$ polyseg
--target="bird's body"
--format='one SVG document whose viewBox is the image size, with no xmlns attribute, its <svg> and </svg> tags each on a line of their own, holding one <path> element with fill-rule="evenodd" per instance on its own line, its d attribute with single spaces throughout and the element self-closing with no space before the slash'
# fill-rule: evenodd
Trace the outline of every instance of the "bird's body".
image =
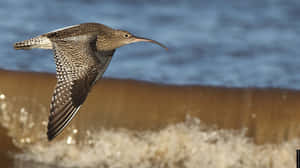
<svg viewBox="0 0 300 168">
<path fill-rule="evenodd" d="M 15 43 L 15 49 L 28 49 L 37 48 L 54 50 L 54 56 L 56 64 L 57 78 L 57 83 L 52 98 L 50 106 L 50 112 L 47 135 L 49 140 L 50 140 L 57 136 L 65 127 L 75 115 L 85 100 L 92 87 L 99 78 L 101 78 L 111 60 L 114 53 L 115 49 L 127 44 L 142 41 L 146 41 L 155 43 L 165 47 L 157 42 L 149 39 L 136 37 L 126 31 L 113 29 L 102 24 L 94 23 L 86 23 L 82 24 L 71 26 L 56 30 L 50 32 L 25 41 Z"/>
</svg>

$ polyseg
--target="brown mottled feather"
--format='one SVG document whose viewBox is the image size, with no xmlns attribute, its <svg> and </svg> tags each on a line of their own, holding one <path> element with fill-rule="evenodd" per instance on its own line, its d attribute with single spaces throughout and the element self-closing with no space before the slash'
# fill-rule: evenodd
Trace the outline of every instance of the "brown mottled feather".
<svg viewBox="0 0 300 168">
<path fill-rule="evenodd" d="M 113 29 L 102 24 L 96 23 L 83 23 L 85 24 L 81 24 L 64 28 L 62 29 L 55 30 L 51 32 L 45 34 L 42 36 L 45 36 L 51 39 L 65 39 L 69 37 L 74 37 L 82 35 L 93 34 L 93 35 L 98 34 L 102 32 L 104 33 L 108 33 L 113 31 Z"/>
<path fill-rule="evenodd" d="M 96 51 L 95 46 L 95 37 L 91 35 L 79 38 L 65 39 L 67 40 L 59 39 L 51 39 L 54 45 L 54 49 L 57 75 L 57 82 L 52 99 L 50 108 L 50 112 L 47 135 L 49 140 L 51 140 L 55 137 L 62 131 L 75 115 L 81 105 L 85 100 L 90 90 L 96 81 L 101 77 L 110 61 L 114 51 L 104 52 Z"/>
</svg>

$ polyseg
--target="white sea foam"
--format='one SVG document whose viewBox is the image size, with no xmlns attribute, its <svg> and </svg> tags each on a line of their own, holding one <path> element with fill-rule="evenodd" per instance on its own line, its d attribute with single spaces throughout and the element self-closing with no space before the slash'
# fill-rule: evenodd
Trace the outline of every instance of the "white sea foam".
<svg viewBox="0 0 300 168">
<path fill-rule="evenodd" d="M 245 131 L 232 131 L 208 129 L 195 119 L 191 119 L 179 124 L 169 126 L 159 131 L 149 132 L 136 132 L 125 130 L 102 130 L 93 134 L 90 133 L 83 143 L 66 145 L 66 141 L 62 141 L 46 146 L 39 144 L 32 145 L 24 154 L 18 155 L 19 159 L 31 160 L 48 164 L 56 164 L 67 167 L 77 166 L 82 167 L 111 167 L 115 168 L 120 167 L 139 167 L 143 168 L 158 167 L 181 167 L 194 168 L 198 167 L 213 168 L 251 168 L 270 167 L 274 168 L 295 167 L 295 149 L 298 141 L 287 142 L 277 145 L 265 145 L 259 146 L 252 143 L 251 140 L 244 136 Z"/>
<path fill-rule="evenodd" d="M 13 104 L 5 103 L 1 102 L 0 117 L 2 126 L 8 128 L 9 135 L 13 137 L 15 145 L 23 149 L 24 153 L 16 155 L 16 160 L 34 162 L 45 165 L 55 165 L 52 167 L 109 167 L 116 168 L 120 167 L 124 168 L 131 167 L 148 168 L 152 167 L 193 168 L 203 167 L 208 168 L 262 168 L 269 167 L 276 168 L 295 167 L 295 150 L 298 146 L 299 142 L 298 140 L 291 141 L 276 145 L 257 145 L 253 143 L 251 139 L 245 136 L 246 129 L 241 131 L 225 130 L 219 130 L 206 126 L 197 119 L 192 118 L 188 118 L 185 122 L 167 126 L 168 127 L 155 131 L 141 131 L 137 132 L 124 129 L 102 129 L 95 132 L 87 131 L 84 136 L 78 136 L 79 129 L 73 128 L 69 131 L 70 136 L 63 140 L 48 143 L 44 135 L 45 131 L 45 127 L 42 121 L 33 121 L 29 114 L 26 112 L 26 108 L 22 107 L 18 110 L 12 107 Z M 27 126 L 28 122 L 37 125 L 43 125 L 37 130 L 33 130 L 37 127 Z M 20 124 L 24 133 L 20 135 Z M 14 111 L 4 112 L 9 109 Z M 29 134 L 29 132 L 34 132 L 34 134 Z"/>
</svg>

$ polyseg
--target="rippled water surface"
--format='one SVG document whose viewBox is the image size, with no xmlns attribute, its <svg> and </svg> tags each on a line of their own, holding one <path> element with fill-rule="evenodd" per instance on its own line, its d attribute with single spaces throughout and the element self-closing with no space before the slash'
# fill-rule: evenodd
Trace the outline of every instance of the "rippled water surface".
<svg viewBox="0 0 300 168">
<path fill-rule="evenodd" d="M 0 49 L 0 68 L 33 71 L 39 71 L 56 72 L 51 51 L 38 50 L 28 51 L 14 51 L 11 45 L 15 42 L 26 39 L 62 27 L 85 22 L 99 22 L 115 28 L 125 29 L 137 35 L 152 38 L 165 44 L 171 49 L 167 52 L 152 44 L 143 43 L 131 45 L 118 49 L 105 76 L 121 78 L 130 78 L 157 82 L 181 84 L 199 84 L 237 86 L 264 86 L 275 87 L 300 88 L 300 79 L 299 70 L 300 60 L 298 47 L 300 43 L 299 38 L 299 21 L 300 1 L 292 0 L 258 0 L 236 1 L 232 0 L 222 1 L 213 0 L 209 1 L 193 0 L 185 1 L 181 0 L 163 1 L 154 0 L 126 1 L 102 1 L 92 0 L 72 1 L 68 0 L 60 1 L 46 1 L 40 2 L 29 0 L 2 0 L 0 4 L 0 24 L 1 36 Z"/>
<path fill-rule="evenodd" d="M 164 44 L 169 48 L 167 52 L 155 45 L 148 43 L 141 43 L 133 44 L 118 49 L 104 77 L 129 78 L 162 83 L 181 84 L 196 84 L 243 87 L 253 86 L 266 87 L 280 87 L 300 89 L 300 60 L 299 43 L 300 24 L 299 20 L 300 0 L 245 0 L 241 1 L 229 0 L 224 1 L 212 0 L 208 1 L 200 0 L 125 0 L 113 1 L 83 0 L 79 1 L 63 0 L 44 1 L 22 0 L 0 0 L 0 29 L 1 33 L 0 50 L 0 68 L 15 70 L 47 72 L 55 73 L 55 66 L 52 52 L 45 50 L 15 51 L 12 46 L 15 42 L 27 39 L 50 31 L 59 28 L 85 22 L 99 22 L 115 28 L 128 30 L 136 35 L 154 39 Z M 168 126 L 158 131 L 133 132 L 129 130 L 103 130 L 96 132 L 87 132 L 84 138 L 76 136 L 78 129 L 69 127 L 69 138 L 50 144 L 46 142 L 45 134 L 48 111 L 48 107 L 41 106 L 37 101 L 30 98 L 9 97 L 10 101 L 4 101 L 5 97 L 0 95 L 0 133 L 3 128 L 6 132 L 5 137 L 10 138 L 13 144 L 22 150 L 21 154 L 10 156 L 13 160 L 8 163 L 21 168 L 32 167 L 70 167 L 74 166 L 85 167 L 196 167 L 201 166 L 206 168 L 237 167 L 250 168 L 273 167 L 279 168 L 286 167 L 295 167 L 294 154 L 298 141 L 285 142 L 277 145 L 255 145 L 250 139 L 245 136 L 243 131 L 238 132 L 208 128 L 197 119 L 188 118 L 186 122 Z M 33 116 L 25 106 L 18 107 L 14 105 L 14 101 L 24 101 L 23 105 L 34 104 L 41 114 L 39 117 Z"/>
</svg>

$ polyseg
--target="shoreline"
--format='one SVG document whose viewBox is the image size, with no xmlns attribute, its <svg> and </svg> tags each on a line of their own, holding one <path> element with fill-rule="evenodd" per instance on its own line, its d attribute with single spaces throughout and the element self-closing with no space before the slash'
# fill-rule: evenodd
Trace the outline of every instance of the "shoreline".
<svg viewBox="0 0 300 168">
<path fill-rule="evenodd" d="M 298 124 L 300 117 L 299 109 L 300 91 L 293 90 L 279 89 L 232 88 L 189 85 L 191 86 L 158 84 L 141 81 L 118 79 L 105 78 L 98 81 L 90 93 L 82 107 L 77 115 L 70 124 L 82 129 L 105 127 L 110 128 L 124 128 L 138 130 L 156 129 L 164 127 L 170 124 L 182 122 L 189 116 L 197 118 L 207 125 L 215 125 L 220 129 L 236 129 L 249 128 L 246 135 L 253 138 L 254 142 L 258 144 L 271 143 L 279 143 L 299 137 L 300 133 L 300 128 Z M 0 86 L 0 94 L 4 94 L 7 98 L 16 96 L 23 97 L 28 97 L 36 100 L 43 106 L 48 107 L 56 81 L 54 74 L 29 72 L 21 72 L 0 70 L 1 81 Z M 29 113 L 39 113 L 35 109 L 31 109 Z M 63 133 L 60 138 L 64 137 Z"/>
</svg>

